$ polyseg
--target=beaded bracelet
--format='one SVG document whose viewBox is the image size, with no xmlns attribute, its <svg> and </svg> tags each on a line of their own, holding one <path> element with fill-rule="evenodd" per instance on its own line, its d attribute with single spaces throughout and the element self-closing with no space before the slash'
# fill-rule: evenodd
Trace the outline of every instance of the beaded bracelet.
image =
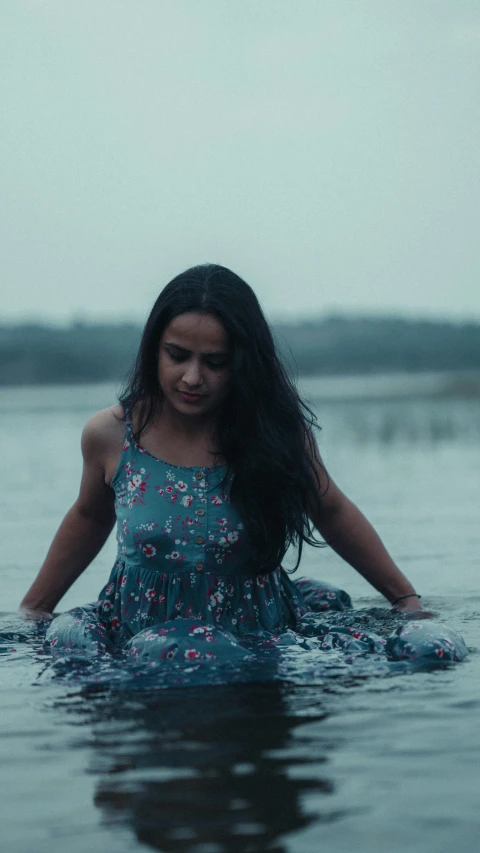
<svg viewBox="0 0 480 853">
<path fill-rule="evenodd" d="M 397 597 L 393 602 L 391 602 L 392 607 L 396 605 L 399 602 L 403 600 L 407 599 L 411 597 L 416 597 L 420 599 L 421 599 L 422 596 L 416 593 L 412 593 Z"/>
</svg>

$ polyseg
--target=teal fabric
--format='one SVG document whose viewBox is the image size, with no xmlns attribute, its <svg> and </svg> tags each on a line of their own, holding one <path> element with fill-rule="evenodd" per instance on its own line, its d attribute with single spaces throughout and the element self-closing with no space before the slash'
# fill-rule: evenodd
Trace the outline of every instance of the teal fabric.
<svg viewBox="0 0 480 853">
<path fill-rule="evenodd" d="M 118 550 L 117 559 L 108 581 L 100 595 L 98 606 L 101 618 L 111 636 L 127 639 L 148 627 L 180 617 L 198 619 L 237 634 L 247 633 L 261 629 L 272 632 L 295 626 L 307 608 L 299 591 L 281 568 L 267 574 L 257 574 L 252 546 L 241 519 L 230 498 L 231 480 L 225 467 L 186 467 L 169 464 L 151 455 L 133 440 L 131 419 L 127 413 L 125 443 L 120 461 L 111 483 L 115 493 Z"/>
</svg>

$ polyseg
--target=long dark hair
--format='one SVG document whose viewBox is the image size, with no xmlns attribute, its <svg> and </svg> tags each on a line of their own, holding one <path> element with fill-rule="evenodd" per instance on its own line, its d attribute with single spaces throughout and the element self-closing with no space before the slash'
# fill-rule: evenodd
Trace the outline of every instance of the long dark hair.
<svg viewBox="0 0 480 853">
<path fill-rule="evenodd" d="M 194 311 L 212 314 L 223 324 L 229 339 L 231 350 L 232 391 L 221 408 L 217 423 L 219 450 L 233 476 L 231 497 L 241 515 L 256 553 L 256 567 L 259 572 L 268 572 L 279 566 L 290 544 L 297 548 L 296 570 L 299 564 L 304 543 L 318 546 L 323 544 L 316 536 L 308 514 L 313 508 L 317 517 L 321 512 L 321 487 L 313 461 L 315 454 L 312 436 L 317 418 L 302 400 L 277 354 L 271 331 L 253 291 L 241 278 L 225 267 L 205 263 L 189 269 L 174 278 L 161 292 L 155 303 L 145 326 L 137 358 L 129 380 L 119 399 L 125 409 L 136 412 L 135 440 L 139 441 L 141 435 L 152 422 L 161 405 L 162 394 L 158 381 L 158 353 L 161 336 L 171 321 L 180 314 Z"/>
</svg>

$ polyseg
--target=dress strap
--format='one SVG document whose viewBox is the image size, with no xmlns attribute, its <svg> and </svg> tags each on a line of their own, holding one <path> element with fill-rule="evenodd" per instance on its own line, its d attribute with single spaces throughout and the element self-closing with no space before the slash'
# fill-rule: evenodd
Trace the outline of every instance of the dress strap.
<svg viewBox="0 0 480 853">
<path fill-rule="evenodd" d="M 130 409 L 126 408 L 124 409 L 125 431 L 125 439 L 132 443 L 133 437 L 133 423 Z"/>
</svg>

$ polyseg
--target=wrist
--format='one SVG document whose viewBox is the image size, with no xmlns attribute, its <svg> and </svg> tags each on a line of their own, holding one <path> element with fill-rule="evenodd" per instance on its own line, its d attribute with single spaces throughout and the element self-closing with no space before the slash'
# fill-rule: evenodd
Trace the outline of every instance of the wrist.
<svg viewBox="0 0 480 853">
<path fill-rule="evenodd" d="M 399 596 L 390 602 L 392 607 L 395 608 L 404 606 L 413 606 L 417 603 L 421 607 L 420 603 L 421 595 L 415 592 L 411 592 Z"/>
</svg>

